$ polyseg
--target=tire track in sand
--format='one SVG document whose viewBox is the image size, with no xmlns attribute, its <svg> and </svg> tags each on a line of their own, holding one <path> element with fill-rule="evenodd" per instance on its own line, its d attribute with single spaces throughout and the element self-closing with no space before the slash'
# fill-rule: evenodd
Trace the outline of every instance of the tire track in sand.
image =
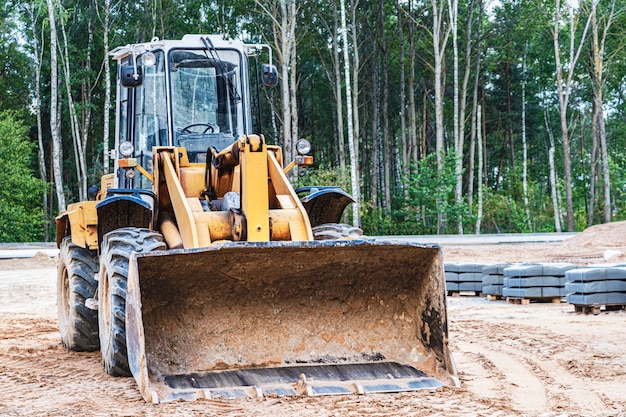
<svg viewBox="0 0 626 417">
<path fill-rule="evenodd" d="M 547 408 L 547 401 L 546 394 L 543 383 L 537 376 L 515 357 L 505 353 L 492 350 L 482 345 L 475 343 L 469 343 L 462 341 L 455 342 L 462 352 L 466 352 L 477 355 L 483 355 L 489 358 L 490 362 L 496 367 L 503 376 L 505 380 L 497 382 L 499 387 L 510 394 L 510 399 L 513 403 L 512 408 L 525 412 L 534 413 L 545 411 Z M 476 393 L 480 395 L 485 395 L 480 392 Z"/>
</svg>

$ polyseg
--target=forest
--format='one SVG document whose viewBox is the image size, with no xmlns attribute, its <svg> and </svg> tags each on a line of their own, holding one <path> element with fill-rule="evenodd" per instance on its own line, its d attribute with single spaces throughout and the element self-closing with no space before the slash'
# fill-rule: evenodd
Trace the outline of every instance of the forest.
<svg viewBox="0 0 626 417">
<path fill-rule="evenodd" d="M 294 185 L 339 185 L 357 199 L 344 221 L 362 227 L 367 235 L 545 232 L 579 231 L 591 225 L 626 219 L 626 98 L 623 88 L 626 84 L 626 2 L 615 0 L 233 0 L 141 0 L 126 2 L 115 0 L 4 0 L 0 7 L 0 242 L 54 241 L 55 216 L 70 203 L 85 200 L 88 186 L 99 185 L 101 175 L 111 171 L 110 151 L 114 146 L 115 84 L 116 68 L 108 52 L 117 46 L 159 39 L 179 39 L 186 33 L 218 34 L 245 42 L 270 44 L 279 76 L 279 87 L 262 91 L 263 132 L 268 142 L 290 149 L 299 137 L 311 141 L 316 164 L 294 180 Z"/>
</svg>

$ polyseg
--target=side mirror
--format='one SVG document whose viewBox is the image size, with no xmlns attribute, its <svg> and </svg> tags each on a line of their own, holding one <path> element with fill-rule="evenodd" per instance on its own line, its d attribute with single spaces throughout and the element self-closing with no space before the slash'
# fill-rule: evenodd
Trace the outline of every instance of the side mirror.
<svg viewBox="0 0 626 417">
<path fill-rule="evenodd" d="M 121 86 L 128 88 L 133 88 L 142 85 L 142 67 L 137 65 L 135 73 L 135 67 L 131 65 L 121 67 L 120 74 Z"/>
<path fill-rule="evenodd" d="M 262 81 L 264 85 L 269 87 L 273 87 L 277 86 L 278 82 L 278 73 L 276 68 L 274 65 L 266 64 L 262 64 Z"/>
</svg>

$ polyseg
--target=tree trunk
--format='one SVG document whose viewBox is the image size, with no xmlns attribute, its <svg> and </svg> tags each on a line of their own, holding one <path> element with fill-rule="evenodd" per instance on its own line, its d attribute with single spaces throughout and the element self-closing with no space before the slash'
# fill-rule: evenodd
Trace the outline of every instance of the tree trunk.
<svg viewBox="0 0 626 417">
<path fill-rule="evenodd" d="M 389 138 L 389 118 L 388 113 L 389 99 L 388 54 L 383 15 L 383 1 L 379 0 L 379 7 L 380 41 L 380 45 L 382 56 L 382 94 L 381 98 L 382 104 L 382 127 L 383 139 L 382 143 L 383 167 L 383 173 L 384 173 L 382 186 L 384 199 L 383 205 L 386 216 L 391 213 L 391 155 L 392 149 Z"/>
<path fill-rule="evenodd" d="M 64 74 L 65 84 L 68 101 L 68 106 L 74 153 L 76 164 L 76 171 L 79 189 L 79 201 L 83 201 L 87 199 L 87 179 L 86 166 L 85 149 L 82 137 L 80 124 L 77 115 L 71 85 L 71 77 L 69 53 L 69 48 L 65 26 L 63 18 L 61 20 L 61 26 L 63 38 L 63 54 L 61 57 Z M 89 55 L 89 46 L 87 52 Z M 82 104 L 88 105 L 87 102 Z"/>
<path fill-rule="evenodd" d="M 109 174 L 109 165 L 110 149 L 109 145 L 110 131 L 110 122 L 111 92 L 111 82 L 110 59 L 108 55 L 109 49 L 109 32 L 111 11 L 110 8 L 110 0 L 104 0 L 104 20 L 103 27 L 104 61 L 104 69 L 105 73 L 104 80 L 105 85 L 104 90 L 103 122 L 103 174 Z"/>
<path fill-rule="evenodd" d="M 50 124 L 52 140 L 52 158 L 54 179 L 57 197 L 57 203 L 59 211 L 67 209 L 66 208 L 62 169 L 63 153 L 62 140 L 60 134 L 61 121 L 58 112 L 58 75 L 57 52 L 57 36 L 54 0 L 46 0 L 48 11 L 50 30 L 50 83 L 51 87 L 50 104 Z"/>
<path fill-rule="evenodd" d="M 433 29 L 432 33 L 434 52 L 434 78 L 435 100 L 436 141 L 436 155 L 438 175 L 440 181 L 443 169 L 444 132 L 443 129 L 443 107 L 444 101 L 443 78 L 443 62 L 447 40 L 450 33 L 450 25 L 444 31 L 443 16 L 444 7 L 439 7 L 438 0 L 431 0 L 433 16 Z M 438 196 L 437 199 L 438 234 L 443 233 L 444 225 L 444 218 L 442 204 Z"/>
<path fill-rule="evenodd" d="M 296 20 L 297 14 L 296 0 L 290 0 L 288 15 L 289 19 L 289 38 L 291 46 L 290 57 L 290 81 L 289 85 L 290 93 L 290 102 L 291 108 L 290 112 L 291 118 L 291 160 L 295 159 L 296 153 L 295 148 L 295 144 L 299 137 L 298 101 L 297 100 L 298 83 L 297 72 L 297 42 L 295 38 Z"/>
<path fill-rule="evenodd" d="M 415 27 L 415 23 L 413 19 L 409 19 L 409 62 L 409 72 L 408 91 L 410 92 L 409 96 L 408 123 L 409 141 L 412 152 L 412 159 L 416 161 L 422 157 L 422 153 L 418 141 L 416 114 L 417 109 L 415 99 L 415 62 L 417 61 L 415 41 L 414 37 Z M 409 5 L 409 15 L 411 15 L 412 2 L 410 0 Z"/>
<path fill-rule="evenodd" d="M 452 36 L 453 52 L 453 135 L 455 155 L 455 174 L 457 179 L 454 193 L 455 203 L 460 206 L 462 199 L 462 179 L 463 157 L 463 138 L 460 137 L 460 124 L 465 117 L 459 114 L 460 102 L 459 79 L 459 59 L 458 36 L 458 0 L 448 0 Z M 459 214 L 457 221 L 457 234 L 463 234 L 462 216 Z M 471 48 L 466 44 L 468 52 Z M 471 17 L 469 21 L 468 25 L 471 24 Z"/>
<path fill-rule="evenodd" d="M 603 18 L 604 24 L 602 39 L 599 39 L 599 31 L 597 15 L 597 10 L 598 0 L 593 0 L 591 6 L 592 33 L 593 39 L 593 69 L 594 75 L 592 78 L 595 114 L 602 158 L 602 169 L 604 188 L 604 219 L 605 223 L 610 222 L 612 212 L 610 190 L 610 174 L 608 160 L 608 152 L 606 138 L 606 132 L 603 108 L 603 89 L 604 85 L 603 74 L 605 70 L 604 63 L 605 41 L 614 16 L 615 0 L 611 2 L 609 15 Z"/>
<path fill-rule="evenodd" d="M 594 222 L 595 212 L 596 189 L 599 141 L 597 117 L 596 103 L 594 100 L 593 105 L 592 128 L 592 147 L 590 155 L 590 166 L 589 189 L 589 203 L 587 217 L 587 227 L 592 226 Z"/>
<path fill-rule="evenodd" d="M 555 148 L 555 143 L 554 136 L 549 119 L 548 110 L 547 106 L 544 106 L 544 123 L 550 140 L 549 157 L 550 184 L 554 217 L 555 229 L 557 233 L 561 233 L 560 211 L 556 180 L 557 177 L 554 158 Z"/>
<path fill-rule="evenodd" d="M 584 29 L 582 35 L 580 43 L 576 49 L 575 42 L 576 25 L 574 19 L 574 12 L 571 5 L 567 5 L 569 13 L 570 41 L 569 48 L 569 56 L 567 78 L 563 80 L 563 66 L 561 61 L 559 41 L 560 11 L 561 6 L 560 0 L 556 0 L 553 37 L 555 54 L 556 74 L 559 99 L 559 110 L 564 162 L 564 175 L 566 191 L 566 201 L 567 227 L 569 232 L 574 232 L 574 220 L 572 190 L 571 155 L 567 119 L 567 110 L 569 97 L 572 87 L 572 81 L 574 74 L 574 70 L 587 34 L 590 23 L 590 18 L 588 18 Z"/>
<path fill-rule="evenodd" d="M 526 81 L 527 69 L 526 65 L 527 53 L 527 44 L 523 55 L 522 75 L 522 81 L 521 85 L 522 91 L 522 136 L 523 164 L 522 181 L 523 195 L 527 226 L 529 231 L 532 231 L 530 214 L 528 192 L 527 158 L 527 147 L 526 124 Z"/>
<path fill-rule="evenodd" d="M 45 157 L 45 150 L 43 142 L 42 112 L 41 111 L 41 78 L 42 56 L 44 48 L 43 35 L 43 30 L 41 34 L 42 38 L 41 49 L 39 43 L 37 29 L 38 16 L 35 12 L 35 5 L 32 1 L 26 7 L 33 36 L 33 55 L 35 66 L 34 109 L 37 122 L 38 163 L 40 177 L 44 182 L 48 183 L 48 178 Z M 48 219 L 49 215 L 48 208 L 48 191 L 43 191 L 42 196 L 43 217 L 42 221 L 44 234 L 44 241 L 48 242 L 50 238 L 49 234 Z"/>
<path fill-rule="evenodd" d="M 348 44 L 345 7 L 344 0 L 341 0 L 341 24 L 343 37 L 344 67 L 344 74 L 346 89 L 346 100 L 348 131 L 348 140 L 351 170 L 351 179 L 352 195 L 356 202 L 353 207 L 353 213 L 352 224 L 360 228 L 360 186 L 359 182 L 360 178 L 360 172 L 358 164 L 358 137 L 355 135 L 356 131 L 353 126 L 353 122 L 359 118 L 353 119 L 357 106 L 353 107 L 353 102 L 350 72 L 350 62 L 348 48 Z M 355 21 L 356 5 L 352 5 L 353 21 Z M 358 66 L 358 56 L 355 51 L 355 66 Z M 358 67 L 355 67 L 355 83 L 358 78 L 357 73 Z M 353 47 L 357 52 L 357 44 L 355 40 Z M 354 39 L 356 39 L 356 33 L 354 32 Z M 354 24 L 352 30 L 356 30 Z M 359 91 L 355 91 L 356 97 Z"/>
<path fill-rule="evenodd" d="M 473 209 L 474 181 L 474 163 L 477 131 L 480 127 L 476 120 L 477 116 L 478 100 L 478 89 L 480 77 L 481 59 L 481 24 L 483 12 L 483 5 L 482 0 L 479 0 L 479 15 L 477 21 L 477 30 L 478 34 L 477 39 L 476 54 L 476 58 L 472 99 L 472 119 L 470 137 L 470 152 L 468 174 L 468 196 L 469 214 L 472 215 Z M 477 146 L 481 146 L 479 141 Z"/>
<path fill-rule="evenodd" d="M 282 79 L 281 88 L 282 117 L 283 121 L 283 141 L 284 155 L 287 161 L 291 161 L 293 154 L 291 132 L 291 116 L 289 74 L 289 64 L 291 60 L 290 54 L 292 50 L 289 37 L 289 24 L 288 11 L 286 1 L 280 1 L 281 19 L 280 31 L 281 41 L 281 45 L 279 54 Z"/>
<path fill-rule="evenodd" d="M 345 161 L 346 163 L 344 130 L 343 115 L 343 95 L 341 85 L 342 84 L 339 51 L 340 47 L 339 32 L 339 18 L 336 4 L 333 3 L 333 38 L 334 42 L 333 47 L 333 52 L 335 84 L 335 90 L 337 122 L 337 135 L 339 155 L 338 155 L 341 179 L 343 184 L 343 177 L 345 174 Z"/>
<path fill-rule="evenodd" d="M 400 128 L 402 155 L 402 174 L 406 177 L 409 173 L 410 153 L 409 142 L 407 138 L 406 123 L 406 100 L 405 63 L 405 51 L 402 14 L 403 14 L 402 8 L 400 6 L 398 0 L 394 1 L 397 12 L 399 47 L 399 66 L 400 76 L 399 91 L 400 123 Z M 404 193 L 405 199 L 408 198 L 408 188 L 404 186 Z"/>
<path fill-rule="evenodd" d="M 482 141 L 483 136 L 482 133 L 482 103 L 477 106 L 476 117 L 477 145 L 478 143 L 478 179 L 477 183 L 478 191 L 477 213 L 475 230 L 475 234 L 480 234 L 481 230 L 481 225 L 483 213 L 483 153 L 484 147 Z"/>
</svg>

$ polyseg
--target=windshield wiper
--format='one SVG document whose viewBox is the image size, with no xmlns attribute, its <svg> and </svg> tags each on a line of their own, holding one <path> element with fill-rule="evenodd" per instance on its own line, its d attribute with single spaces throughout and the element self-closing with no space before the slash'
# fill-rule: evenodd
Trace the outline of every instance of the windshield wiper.
<svg viewBox="0 0 626 417">
<path fill-rule="evenodd" d="M 205 47 L 209 52 L 214 62 L 217 73 L 217 75 L 222 77 L 225 81 L 230 95 L 232 96 L 234 101 L 237 102 L 241 101 L 241 98 L 237 91 L 237 90 L 232 81 L 228 76 L 226 71 L 224 67 L 224 64 L 219 55 L 211 40 L 207 37 L 202 37 L 202 41 Z"/>
</svg>

